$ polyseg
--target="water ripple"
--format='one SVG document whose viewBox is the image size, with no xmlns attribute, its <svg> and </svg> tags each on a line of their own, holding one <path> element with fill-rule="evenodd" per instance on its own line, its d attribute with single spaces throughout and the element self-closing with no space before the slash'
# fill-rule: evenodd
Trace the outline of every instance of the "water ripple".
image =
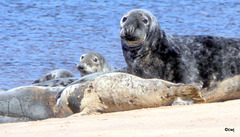
<svg viewBox="0 0 240 137">
<path fill-rule="evenodd" d="M 117 67 L 121 67 L 126 65 L 121 51 L 119 32 L 119 22 L 123 14 L 132 9 L 137 8 L 144 8 L 150 10 L 157 18 L 161 26 L 167 33 L 177 35 L 196 35 L 201 34 L 206 35 L 208 34 L 213 35 L 235 37 L 240 37 L 240 4 L 239 0 L 214 0 L 210 1 L 206 0 L 197 1 L 177 0 L 166 1 L 160 0 L 147 1 L 135 0 L 128 0 L 96 1 L 92 0 L 88 1 L 68 0 L 38 0 L 34 1 L 30 0 L 2 0 L 0 3 L 0 68 L 0 88 L 6 89 L 29 84 L 34 80 L 38 78 L 42 75 L 54 69 L 61 68 L 73 71 L 77 76 L 79 73 L 75 67 L 80 55 L 90 51 L 96 51 L 104 54 L 111 64 Z"/>
</svg>

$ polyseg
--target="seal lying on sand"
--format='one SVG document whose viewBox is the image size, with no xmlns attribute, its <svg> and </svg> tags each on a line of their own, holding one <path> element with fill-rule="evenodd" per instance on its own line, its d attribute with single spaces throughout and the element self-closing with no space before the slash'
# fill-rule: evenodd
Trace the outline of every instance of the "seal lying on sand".
<svg viewBox="0 0 240 137">
<path fill-rule="evenodd" d="M 215 102 L 231 100 L 236 99 L 240 99 L 240 75 L 236 75 L 236 76 L 229 78 L 226 79 L 220 82 L 217 82 L 209 88 L 205 88 L 202 90 L 201 91 L 202 95 L 206 101 L 207 102 Z"/>
<path fill-rule="evenodd" d="M 78 63 L 77 68 L 80 72 L 82 76 L 83 76 L 94 73 L 101 72 L 106 72 L 114 70 L 115 68 L 110 65 L 104 56 L 99 53 L 94 52 L 90 52 L 86 54 L 84 54 L 80 57 L 79 64 Z"/>
<path fill-rule="evenodd" d="M 84 77 L 79 78 L 73 82 L 70 81 L 70 78 L 68 81 L 66 78 L 65 82 L 61 82 L 63 81 L 61 80 L 62 81 L 54 80 L 51 81 L 38 84 L 38 86 L 46 86 L 53 85 L 55 86 L 61 84 L 59 85 L 64 85 L 62 84 L 69 86 L 71 86 L 75 84 L 83 83 L 88 81 L 93 80 L 98 77 L 105 74 L 115 72 L 121 72 L 131 74 L 129 69 L 126 67 L 119 69 L 114 69 L 113 71 L 105 72 L 100 72 L 87 75 L 83 76 Z M 56 96 L 56 101 L 60 98 L 62 93 L 64 89 L 59 92 L 58 93 Z M 66 83 L 68 84 L 65 84 Z"/>
<path fill-rule="evenodd" d="M 65 69 L 57 69 L 55 70 L 54 70 L 41 77 L 40 79 L 34 81 L 33 84 L 39 83 L 55 79 L 65 78 L 74 77 L 76 76 L 71 72 Z"/>
<path fill-rule="evenodd" d="M 167 34 L 163 31 L 154 15 L 148 11 L 143 9 L 136 9 L 125 14 L 121 20 L 121 29 L 120 33 L 123 53 L 128 66 L 132 73 L 143 78 L 158 78 L 177 83 L 194 83 L 199 84 L 203 87 L 208 87 L 216 81 L 221 81 L 227 78 L 240 74 L 240 38 L 229 38 L 209 36 L 175 36 L 173 37 Z"/>
<path fill-rule="evenodd" d="M 148 107 L 155 107 L 170 104 L 174 97 L 182 96 L 193 99 L 196 102 L 203 102 L 198 91 L 199 87 L 181 84 L 175 84 L 159 79 L 144 79 L 124 73 L 108 73 L 110 74 L 105 74 L 91 81 L 91 77 L 82 79 L 81 82 L 88 81 L 87 83 L 76 84 L 67 87 L 60 99 L 56 108 L 55 94 L 64 88 L 62 87 L 55 87 L 25 86 L 16 88 L 0 93 L 0 123 L 14 122 L 45 119 L 58 116 L 67 116 L 77 112 L 81 112 L 81 114 L 88 114 L 100 112 L 107 112 L 127 110 Z M 209 102 L 223 101 L 227 100 L 240 98 L 240 87 L 239 83 L 240 79 L 240 75 L 238 75 L 218 83 L 214 87 L 206 89 L 209 90 L 202 92 L 202 96 Z M 55 115 L 53 113 L 59 110 Z"/>
<path fill-rule="evenodd" d="M 159 79 L 143 79 L 139 77 L 130 74 L 115 72 L 117 73 L 109 73 L 98 77 L 94 80 L 79 84 L 75 84 L 66 88 L 63 92 L 60 98 L 57 103 L 56 111 L 55 115 L 62 117 L 72 115 L 70 114 L 81 112 L 82 115 L 96 113 L 102 113 L 120 111 L 152 107 L 157 107 L 171 104 L 174 100 L 175 97 L 183 97 L 191 99 L 196 103 L 200 102 L 204 102 L 199 92 L 198 93 L 199 87 L 190 85 L 176 84 Z"/>
<path fill-rule="evenodd" d="M 39 120 L 48 118 L 53 117 L 55 117 L 53 111 L 55 107 L 56 103 L 55 99 L 56 95 L 56 93 L 63 89 L 62 87 L 50 87 L 28 86 L 21 86 L 23 87 L 19 87 L 3 92 L 0 93 L 0 123 L 15 122 L 20 121 Z"/>
</svg>

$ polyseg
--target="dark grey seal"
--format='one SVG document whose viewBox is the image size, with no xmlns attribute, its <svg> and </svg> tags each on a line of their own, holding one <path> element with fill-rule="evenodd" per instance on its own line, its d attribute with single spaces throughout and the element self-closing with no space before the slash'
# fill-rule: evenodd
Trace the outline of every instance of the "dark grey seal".
<svg viewBox="0 0 240 137">
<path fill-rule="evenodd" d="M 77 68 L 80 72 L 82 76 L 83 76 L 94 73 L 102 72 L 106 72 L 114 70 L 115 68 L 110 65 L 104 56 L 99 53 L 95 52 L 90 52 L 85 54 L 84 54 L 80 57 L 79 61 L 79 65 L 78 63 Z"/>
<path fill-rule="evenodd" d="M 199 84 L 204 87 L 209 87 L 212 82 L 221 81 L 227 78 L 240 74 L 240 38 L 230 38 L 211 36 L 170 36 L 163 31 L 154 15 L 148 11 L 143 9 L 134 9 L 123 16 L 120 23 L 121 27 L 120 35 L 121 37 L 121 42 L 124 56 L 128 66 L 132 73 L 143 78 L 158 78 L 178 83 L 183 83 L 187 84 L 192 83 Z"/>
</svg>

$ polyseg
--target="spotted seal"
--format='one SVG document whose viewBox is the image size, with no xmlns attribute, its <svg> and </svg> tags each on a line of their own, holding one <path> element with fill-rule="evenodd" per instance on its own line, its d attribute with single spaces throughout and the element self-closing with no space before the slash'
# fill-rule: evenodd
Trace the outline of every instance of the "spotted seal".
<svg viewBox="0 0 240 137">
<path fill-rule="evenodd" d="M 227 78 L 240 74 L 240 38 L 231 38 L 212 36 L 205 36 L 201 35 L 195 36 L 173 36 L 169 35 L 162 30 L 155 16 L 150 12 L 144 9 L 134 9 L 123 16 L 120 22 L 121 29 L 120 34 L 123 53 L 128 66 L 132 73 L 143 78 L 159 78 L 173 82 L 180 83 L 193 83 L 198 84 L 203 87 L 210 87 L 214 82 L 223 80 Z"/>
<path fill-rule="evenodd" d="M 80 72 L 82 76 L 83 76 L 94 73 L 101 72 L 106 72 L 114 70 L 115 68 L 110 65 L 104 56 L 99 53 L 95 52 L 90 52 L 85 54 L 84 54 L 80 57 L 79 61 L 79 65 L 78 63 L 77 68 Z"/>
</svg>

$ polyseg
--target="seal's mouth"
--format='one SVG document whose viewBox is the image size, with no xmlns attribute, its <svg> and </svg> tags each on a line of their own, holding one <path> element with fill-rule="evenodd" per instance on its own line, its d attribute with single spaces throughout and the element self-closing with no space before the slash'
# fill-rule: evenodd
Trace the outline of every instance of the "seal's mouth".
<svg viewBox="0 0 240 137">
<path fill-rule="evenodd" d="M 78 71 L 79 71 L 84 75 L 92 74 L 93 73 L 98 72 L 96 69 L 91 67 L 91 66 L 84 64 L 78 64 L 77 67 Z"/>
<path fill-rule="evenodd" d="M 129 35 L 123 35 L 125 36 L 121 35 L 121 38 L 127 41 L 138 41 L 139 38 L 135 36 Z"/>
<path fill-rule="evenodd" d="M 139 30 L 132 28 L 122 28 L 120 34 L 121 39 L 127 42 L 127 43 L 135 45 L 143 42 L 145 38 L 144 34 L 143 36 L 142 34 Z"/>
<path fill-rule="evenodd" d="M 77 67 L 78 70 L 81 71 L 85 69 L 85 66 L 81 64 L 78 64 Z"/>
<path fill-rule="evenodd" d="M 86 75 L 93 73 L 85 69 L 77 69 L 82 73 L 83 76 Z"/>
<path fill-rule="evenodd" d="M 80 71 L 82 73 L 87 74 L 92 73 L 88 71 L 86 66 L 82 64 L 78 64 L 77 67 L 78 71 Z"/>
</svg>

